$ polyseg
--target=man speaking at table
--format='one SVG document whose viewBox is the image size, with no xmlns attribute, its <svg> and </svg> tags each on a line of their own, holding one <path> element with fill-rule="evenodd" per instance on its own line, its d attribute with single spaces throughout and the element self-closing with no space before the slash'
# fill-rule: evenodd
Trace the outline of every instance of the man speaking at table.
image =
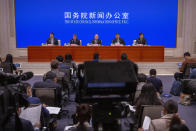
<svg viewBox="0 0 196 131">
<path fill-rule="evenodd" d="M 136 41 L 136 44 L 139 45 L 147 45 L 147 42 L 145 38 L 144 39 L 144 34 L 143 33 L 139 33 L 139 37 Z"/>
<path fill-rule="evenodd" d="M 54 33 L 52 31 L 50 34 L 50 38 L 47 39 L 47 44 L 56 45 L 58 45 L 58 39 L 56 38 L 54 38 Z"/>
<path fill-rule="evenodd" d="M 73 34 L 73 39 L 70 40 L 70 45 L 81 45 L 81 42 L 78 38 L 77 40 L 77 35 L 75 34 Z"/>
<path fill-rule="evenodd" d="M 121 36 L 119 35 L 121 34 L 117 33 L 116 32 L 115 39 L 112 40 L 112 45 L 125 45 L 125 43 L 123 39 L 119 37 Z"/>
</svg>

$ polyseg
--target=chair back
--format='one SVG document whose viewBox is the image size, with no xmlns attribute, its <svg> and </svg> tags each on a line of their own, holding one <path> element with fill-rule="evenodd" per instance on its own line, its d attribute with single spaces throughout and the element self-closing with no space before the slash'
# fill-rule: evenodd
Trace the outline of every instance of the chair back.
<svg viewBox="0 0 196 131">
<path fill-rule="evenodd" d="M 145 116 L 147 116 L 151 118 L 151 120 L 161 118 L 161 111 L 163 110 L 163 106 L 161 105 L 142 105 L 140 117 L 139 115 L 139 124 L 138 122 L 139 126 L 140 127 L 141 127 L 143 123 Z"/>
<path fill-rule="evenodd" d="M 190 74 L 192 69 L 195 68 L 196 68 L 196 62 L 191 62 L 193 63 L 187 63 L 185 66 L 184 73 L 183 71 L 184 77 L 184 78 L 188 78 Z"/>
<path fill-rule="evenodd" d="M 41 102 L 49 106 L 57 106 L 57 101 L 56 92 L 56 88 L 33 88 L 33 96 L 40 98 Z"/>
</svg>

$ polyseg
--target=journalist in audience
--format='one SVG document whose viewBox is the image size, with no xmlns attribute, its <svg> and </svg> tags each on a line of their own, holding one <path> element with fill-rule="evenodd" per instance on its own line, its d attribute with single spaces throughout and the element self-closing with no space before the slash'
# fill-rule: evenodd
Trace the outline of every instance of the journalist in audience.
<svg viewBox="0 0 196 131">
<path fill-rule="evenodd" d="M 46 105 L 41 103 L 40 99 L 37 97 L 32 97 L 32 88 L 30 84 L 28 83 L 24 83 L 24 86 L 26 90 L 25 98 L 28 100 L 29 104 L 42 104 L 42 108 L 43 116 L 45 117 L 49 117 L 49 112 L 46 108 Z"/>
<path fill-rule="evenodd" d="M 4 69 L 2 70 L 6 73 L 10 73 L 13 74 L 14 70 L 17 74 L 17 69 L 13 62 L 13 56 L 11 54 L 7 54 L 5 61 L 0 64 L 0 67 Z"/>
<path fill-rule="evenodd" d="M 96 52 L 93 56 L 93 61 L 99 61 L 99 54 L 97 53 Z"/>
<path fill-rule="evenodd" d="M 63 62 L 67 65 L 71 65 L 69 66 L 75 70 L 77 70 L 77 66 L 75 62 L 73 61 L 72 56 L 71 54 L 66 54 L 65 57 L 65 61 Z"/>
<path fill-rule="evenodd" d="M 162 112 L 163 116 L 159 119 L 152 120 L 149 128 L 149 131 L 169 131 L 171 126 L 175 125 L 175 122 L 178 121 L 183 124 L 185 123 L 185 121 L 180 119 L 177 113 L 178 113 L 178 106 L 177 102 L 176 102 L 172 100 L 167 100 L 169 101 L 165 102 L 164 107 Z"/>
<path fill-rule="evenodd" d="M 53 60 L 52 62 L 51 60 L 51 72 L 55 73 L 57 78 L 57 81 L 61 81 L 63 82 L 61 83 L 66 85 L 66 74 L 63 72 L 59 70 L 59 62 L 57 60 Z"/>
<path fill-rule="evenodd" d="M 189 129 L 184 123 L 183 125 L 180 121 L 180 123 L 176 123 L 172 125 L 170 123 L 170 127 L 169 131 L 189 131 Z"/>
<path fill-rule="evenodd" d="M 179 70 L 181 71 L 179 72 L 184 72 L 186 64 L 189 63 L 195 62 L 196 64 L 196 58 L 192 58 L 190 53 L 189 52 L 185 52 L 184 55 L 184 60 L 182 64 L 182 65 Z"/>
<path fill-rule="evenodd" d="M 180 118 L 178 115 L 178 106 L 177 102 L 176 102 L 172 100 L 168 100 L 168 102 L 167 100 L 163 106 L 164 107 L 162 113 L 163 116 L 161 118 L 152 120 L 149 126 L 149 127 L 148 131 L 189 131 L 189 130 L 186 126 L 185 124 L 184 126 L 185 122 L 185 121 L 181 119 Z M 143 131 L 143 129 L 141 128 L 139 128 L 138 131 Z"/>
<path fill-rule="evenodd" d="M 64 57 L 60 55 L 56 57 L 56 60 L 58 60 L 59 66 L 59 71 L 64 72 L 64 68 L 65 70 L 67 68 L 67 64 L 65 63 L 64 62 Z"/>
<path fill-rule="evenodd" d="M 151 77 L 147 78 L 147 82 L 150 83 L 152 83 L 154 86 L 156 90 L 159 94 L 162 94 L 163 90 L 163 86 L 162 81 L 158 78 L 156 77 L 157 71 L 156 73 L 156 69 L 151 69 L 149 73 L 151 75 L 149 76 Z"/>
<path fill-rule="evenodd" d="M 5 131 L 12 131 L 18 129 L 16 130 L 29 131 L 39 131 L 40 125 L 38 122 L 34 127 L 33 127 L 32 123 L 28 120 L 22 119 L 24 118 L 19 118 L 19 117 L 21 113 L 21 107 L 17 107 L 17 109 L 16 113 L 13 113 L 12 115 L 7 121 L 8 124 L 6 124 L 4 125 Z"/>
<path fill-rule="evenodd" d="M 56 61 L 57 59 L 59 63 L 63 63 L 64 61 L 64 57 L 60 55 L 56 57 Z"/>
<path fill-rule="evenodd" d="M 147 80 L 147 76 L 145 74 L 141 73 L 139 74 L 138 75 L 137 80 L 138 78 L 137 90 L 142 90 L 142 87 L 146 84 Z"/>
<path fill-rule="evenodd" d="M 142 88 L 141 93 L 137 99 L 136 102 L 135 107 L 136 105 L 136 111 L 135 115 L 137 119 L 138 118 L 141 110 L 141 106 L 144 105 L 162 105 L 162 102 L 158 96 L 155 88 L 153 85 L 154 84 L 149 83 L 145 84 Z"/>
<path fill-rule="evenodd" d="M 126 53 L 122 53 L 121 56 L 121 61 L 125 62 L 129 62 L 132 66 L 133 65 L 136 75 L 138 74 L 138 65 L 133 62 L 129 59 L 128 58 Z"/>
<path fill-rule="evenodd" d="M 70 129 L 68 130 L 75 131 L 93 131 L 93 129 L 90 124 L 91 114 L 92 110 L 90 106 L 91 105 L 86 104 L 82 104 L 78 106 L 77 105 L 76 114 L 76 120 L 79 122 Z"/>
<path fill-rule="evenodd" d="M 58 84 L 57 83 L 57 78 L 56 74 L 51 71 L 50 71 L 46 73 L 45 77 L 45 81 L 36 82 L 33 86 L 33 88 L 56 88 L 57 98 L 57 103 L 60 107 L 62 95 L 62 87 Z"/>
</svg>

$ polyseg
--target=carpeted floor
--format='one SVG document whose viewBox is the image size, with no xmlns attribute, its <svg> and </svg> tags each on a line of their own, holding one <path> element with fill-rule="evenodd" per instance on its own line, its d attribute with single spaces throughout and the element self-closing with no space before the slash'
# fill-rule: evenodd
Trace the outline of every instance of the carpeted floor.
<svg viewBox="0 0 196 131">
<path fill-rule="evenodd" d="M 183 106 L 179 104 L 179 114 L 181 118 L 185 120 L 188 127 L 189 127 L 190 131 L 196 131 L 196 102 L 195 102 L 190 106 Z M 69 103 L 63 108 L 70 111 L 67 117 L 63 119 L 58 121 L 57 127 L 57 131 L 63 131 L 65 126 L 68 125 L 72 124 L 72 119 L 71 117 L 73 113 L 74 113 L 76 108 L 75 108 L 77 103 L 73 102 Z M 163 83 L 164 93 L 169 93 L 171 88 L 171 86 L 174 80 L 173 76 L 159 76 Z M 32 85 L 34 84 L 34 82 L 42 80 L 42 76 L 34 76 L 31 80 L 27 81 Z M 179 97 L 172 96 L 170 99 L 172 99 L 178 102 L 179 101 Z M 163 101 L 167 101 L 168 99 L 166 98 L 164 98 Z M 74 96 L 72 96 L 72 99 L 74 99 Z"/>
</svg>

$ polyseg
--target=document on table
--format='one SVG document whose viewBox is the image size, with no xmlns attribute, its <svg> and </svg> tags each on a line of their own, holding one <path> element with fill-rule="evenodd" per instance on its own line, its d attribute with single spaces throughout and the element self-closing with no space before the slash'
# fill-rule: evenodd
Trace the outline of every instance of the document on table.
<svg viewBox="0 0 196 131">
<path fill-rule="evenodd" d="M 149 129 L 150 124 L 151 122 L 151 118 L 147 116 L 145 116 L 142 128 L 143 128 L 144 131 L 148 131 Z"/>
<path fill-rule="evenodd" d="M 33 124 L 31 125 L 34 125 L 39 122 L 40 122 L 41 111 L 41 107 L 43 106 L 39 105 L 34 107 L 29 107 L 25 109 L 26 108 L 21 108 L 21 113 L 19 117 L 23 119 L 28 120 Z"/>
<path fill-rule="evenodd" d="M 46 107 L 46 108 L 49 112 L 51 114 L 57 114 L 55 115 L 59 114 L 59 113 L 61 109 L 62 108 L 56 107 Z"/>
</svg>

